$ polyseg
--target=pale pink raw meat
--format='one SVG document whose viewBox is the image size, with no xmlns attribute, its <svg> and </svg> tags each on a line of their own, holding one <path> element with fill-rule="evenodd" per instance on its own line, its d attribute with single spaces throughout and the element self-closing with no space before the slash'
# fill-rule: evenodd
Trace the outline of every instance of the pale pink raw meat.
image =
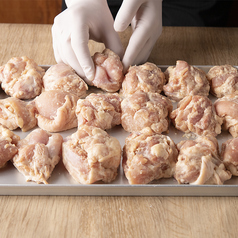
<svg viewBox="0 0 238 238">
<path fill-rule="evenodd" d="M 8 161 L 12 159 L 14 155 L 18 152 L 18 147 L 17 149 L 16 145 L 20 139 L 20 137 L 11 131 L 4 127 L 0 125 L 0 168 L 4 167 L 4 166 L 7 162 Z"/>
<path fill-rule="evenodd" d="M 122 82 L 124 78 L 123 70 L 123 66 L 119 56 L 117 55 L 112 51 L 108 49 L 105 49 L 102 53 L 96 52 L 92 58 L 94 62 L 95 66 L 95 71 L 96 69 L 94 80 L 93 78 L 92 85 L 94 86 L 108 92 L 114 92 L 118 91 L 121 87 Z"/>
<path fill-rule="evenodd" d="M 145 92 L 138 91 L 130 96 L 123 99 L 121 104 L 122 114 L 121 119 L 121 123 L 124 129 L 129 132 L 137 132 L 141 131 L 144 127 L 150 127 L 154 132 L 159 133 L 164 132 L 168 130 L 169 122 L 168 117 L 173 108 L 173 106 L 171 102 L 168 98 L 157 93 Z"/>
<path fill-rule="evenodd" d="M 121 123 L 121 100 L 120 96 L 116 93 L 110 94 L 109 93 L 105 94 L 100 94 L 102 93 L 96 94 L 92 93 L 84 99 L 79 99 L 77 103 L 76 113 L 78 120 L 78 128 L 82 125 L 86 125 L 98 127 L 104 130 L 109 129 Z"/>
<path fill-rule="evenodd" d="M 234 94 L 230 94 L 216 100 L 214 104 L 215 109 L 217 114 L 224 120 L 222 126 L 224 130 L 229 130 L 230 134 L 234 137 L 238 137 L 238 95 Z"/>
<path fill-rule="evenodd" d="M 17 98 L 12 97 L 8 97 L 8 98 L 0 100 L 0 124 L 4 126 L 10 130 L 14 130 L 20 127 L 23 132 L 25 132 L 33 128 L 37 125 L 37 121 L 35 117 L 35 108 L 34 103 L 30 102 L 26 102 Z"/>
<path fill-rule="evenodd" d="M 238 138 L 232 138 L 222 143 L 221 152 L 221 159 L 228 171 L 229 170 L 234 176 L 238 176 Z"/>
<path fill-rule="evenodd" d="M 13 161 L 14 166 L 18 169 L 18 171 L 24 175 L 27 181 L 34 181 L 34 182 L 47 184 L 47 181 L 51 175 L 55 167 L 61 159 L 62 145 L 63 139 L 61 135 L 57 133 L 51 134 L 41 129 L 35 129 L 24 139 L 19 141 L 17 145 L 18 149 L 18 153 L 14 156 Z"/>
<path fill-rule="evenodd" d="M 126 74 L 122 84 L 122 89 L 120 93 L 126 96 L 134 93 L 138 91 L 160 93 L 162 90 L 165 83 L 165 76 L 161 69 L 156 66 L 155 64 L 148 62 L 144 63 L 146 64 L 140 65 L 131 66 Z"/>
<path fill-rule="evenodd" d="M 14 97 L 21 99 L 30 99 L 34 98 L 40 94 L 42 89 L 43 83 L 42 78 L 45 73 L 45 70 L 39 66 L 37 64 L 35 61 L 25 56 L 21 57 L 14 57 L 9 60 L 6 64 L 0 67 L 0 79 L 2 88 L 5 92 L 7 94 Z"/>
<path fill-rule="evenodd" d="M 213 184 L 220 185 L 231 178 L 231 173 L 228 171 L 226 169 L 219 157 L 218 143 L 215 137 L 209 136 L 201 136 L 194 140 L 190 140 L 182 141 L 176 145 L 179 151 L 178 161 L 175 168 L 175 174 L 174 176 L 179 183 L 192 184 L 199 184 L 197 185 L 206 184 Z"/>
<path fill-rule="evenodd" d="M 220 98 L 226 95 L 234 93 L 238 93 L 238 69 L 230 65 L 222 65 L 218 66 L 215 66 L 211 68 L 207 74 L 207 77 L 210 82 L 211 86 L 211 93 L 215 95 L 216 97 Z"/>
<path fill-rule="evenodd" d="M 123 149 L 123 166 L 126 178 L 127 178 L 130 184 L 146 184 L 154 180 L 157 180 L 161 178 L 169 178 L 173 176 L 174 171 L 177 160 L 178 152 L 175 144 L 169 136 L 163 135 L 158 134 L 153 132 L 150 128 L 145 128 L 139 133 L 133 133 L 126 138 L 125 145 Z"/>
<path fill-rule="evenodd" d="M 83 81 L 83 79 L 79 77 L 71 67 L 63 63 L 58 63 L 58 64 L 51 66 L 46 72 L 43 78 L 43 89 L 44 91 L 55 90 L 60 90 L 68 92 L 74 94 L 80 98 L 86 96 L 86 92 L 88 88 L 87 84 Z"/>
<path fill-rule="evenodd" d="M 75 94 L 71 94 L 63 91 L 57 90 L 52 90 L 50 91 L 46 91 L 44 92 L 34 100 L 37 112 L 36 113 L 36 117 L 38 122 L 38 126 L 43 129 L 49 132 L 58 132 L 70 129 L 77 127 L 78 121 L 77 123 L 77 118 L 75 112 L 78 98 Z"/>
<path fill-rule="evenodd" d="M 221 126 L 223 121 L 221 117 L 218 116 L 213 105 L 211 100 L 208 97 L 195 95 L 197 96 L 187 96 L 177 104 L 177 108 L 171 112 L 170 117 L 173 123 L 177 129 L 182 131 L 186 133 L 190 133 L 190 132 L 194 133 L 198 135 L 209 135 L 216 136 L 221 133 Z"/>
<path fill-rule="evenodd" d="M 166 96 L 168 96 L 171 100 L 178 101 L 184 98 L 185 96 L 190 95 L 196 95 L 207 96 L 209 95 L 210 87 L 208 80 L 206 77 L 206 73 L 204 72 L 200 69 L 196 67 L 189 65 L 187 62 L 179 60 L 176 62 L 176 66 L 172 66 L 168 67 L 165 73 L 166 80 L 168 80 L 168 84 L 164 85 L 163 90 Z"/>
<path fill-rule="evenodd" d="M 115 138 L 111 136 L 105 131 L 99 128 L 91 126 L 84 125 L 79 128 L 75 133 L 68 137 L 67 137 L 65 142 L 63 142 L 62 149 L 63 162 L 66 168 L 72 177 L 78 182 L 84 184 L 91 184 L 97 181 L 103 180 L 103 182 L 110 183 L 116 178 L 121 159 L 121 147 L 119 141 Z"/>
</svg>

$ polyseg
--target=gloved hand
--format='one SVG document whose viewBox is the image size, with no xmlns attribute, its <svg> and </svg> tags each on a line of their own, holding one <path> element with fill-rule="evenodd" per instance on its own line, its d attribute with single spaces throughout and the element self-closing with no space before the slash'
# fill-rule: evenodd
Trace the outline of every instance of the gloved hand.
<svg viewBox="0 0 238 238">
<path fill-rule="evenodd" d="M 109 48 L 121 57 L 123 54 L 123 48 L 118 34 L 113 28 L 114 21 L 107 4 L 107 0 L 68 0 L 66 3 L 68 8 L 57 16 L 56 15 L 52 29 L 53 46 L 56 62 L 63 62 L 69 65 L 88 83 L 93 80 L 95 72 L 95 68 L 89 51 L 88 44 L 89 39 L 104 43 L 106 48 Z"/>
<path fill-rule="evenodd" d="M 118 12 L 115 21 L 114 26 L 115 30 L 119 32 L 123 31 L 131 24 L 133 32 L 126 50 L 122 61 L 125 69 L 128 69 L 130 65 L 134 65 L 144 63 L 148 58 L 150 54 L 155 43 L 159 37 L 162 32 L 162 0 L 124 0 L 121 7 Z"/>
</svg>

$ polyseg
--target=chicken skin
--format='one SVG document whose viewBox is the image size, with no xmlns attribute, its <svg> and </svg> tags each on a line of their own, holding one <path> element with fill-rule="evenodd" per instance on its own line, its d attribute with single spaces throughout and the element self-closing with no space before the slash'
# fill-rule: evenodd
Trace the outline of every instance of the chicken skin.
<svg viewBox="0 0 238 238">
<path fill-rule="evenodd" d="M 0 168 L 4 167 L 4 166 L 7 162 L 7 161 L 11 160 L 18 151 L 18 149 L 16 146 L 16 145 L 20 139 L 21 138 L 17 135 L 13 133 L 13 132 L 2 126 L 0 126 Z"/>
<path fill-rule="evenodd" d="M 206 73 L 198 68 L 190 65 L 186 62 L 180 60 L 176 62 L 176 66 L 172 66 L 168 67 L 164 74 L 165 74 L 165 77 L 168 82 L 165 86 L 164 84 L 163 90 L 166 96 L 168 96 L 171 100 L 178 101 L 184 98 L 185 96 L 190 95 L 196 95 L 207 96 L 209 95 L 210 87 L 208 79 L 206 77 Z"/>
<path fill-rule="evenodd" d="M 38 124 L 40 128 L 49 132 L 57 132 L 64 131 L 78 126 L 77 118 L 75 112 L 78 98 L 75 94 L 71 94 L 60 90 L 52 90 L 50 91 L 46 91 L 44 92 L 34 100 L 36 109 L 36 116 Z"/>
<path fill-rule="evenodd" d="M 216 136 L 221 133 L 221 126 L 223 121 L 222 118 L 218 116 L 213 105 L 211 100 L 205 96 L 201 96 L 195 95 L 197 96 L 187 96 L 177 104 L 177 108 L 171 112 L 170 117 L 173 123 L 177 129 L 182 131 L 186 133 L 190 133 L 190 132 L 194 133 L 198 135 L 209 135 Z"/>
<path fill-rule="evenodd" d="M 81 125 L 86 125 L 98 127 L 104 130 L 110 129 L 117 125 L 121 124 L 121 100 L 120 96 L 116 93 L 110 94 L 109 93 L 105 94 L 96 94 L 92 93 L 84 99 L 79 99 L 77 103 L 76 113 L 78 121 L 78 127 L 83 126 Z"/>
<path fill-rule="evenodd" d="M 121 147 L 119 142 L 116 138 L 112 137 L 105 131 L 99 128 L 91 126 L 84 125 L 79 128 L 77 132 L 66 138 L 65 142 L 63 142 L 62 150 L 63 162 L 70 175 L 79 183 L 84 184 L 91 184 L 97 181 L 102 181 L 108 183 L 112 182 L 116 178 L 121 159 Z"/>
<path fill-rule="evenodd" d="M 9 98 L 1 99 L 0 102 L 0 124 L 4 126 L 10 130 L 14 130 L 18 128 L 19 127 L 24 132 L 25 132 L 33 128 L 37 125 L 37 121 L 35 117 L 35 108 L 34 103 L 21 100 L 17 98 L 11 97 L 7 97 Z"/>
<path fill-rule="evenodd" d="M 210 83 L 211 87 L 211 93 L 217 97 L 220 98 L 226 95 L 232 94 L 234 93 L 238 93 L 238 69 L 230 65 L 223 65 L 219 66 L 215 66 L 211 68 L 207 74 L 207 77 Z"/>
<path fill-rule="evenodd" d="M 152 63 L 146 62 L 145 64 L 137 66 L 131 66 L 126 74 L 122 84 L 122 89 L 120 92 L 123 96 L 130 95 L 138 91 L 149 92 L 159 93 L 163 90 L 163 86 L 165 83 L 165 76 L 161 69 L 156 66 L 156 65 Z"/>
<path fill-rule="evenodd" d="M 122 127 L 129 132 L 137 132 L 141 131 L 144 127 L 150 127 L 154 132 L 159 133 L 164 132 L 168 130 L 169 122 L 168 117 L 173 108 L 173 106 L 171 102 L 168 98 L 161 95 L 157 93 L 153 93 L 147 92 L 149 93 L 139 91 L 135 93 L 128 97 L 124 98 L 121 104 L 122 113 L 121 120 Z"/>
<path fill-rule="evenodd" d="M 149 183 L 154 180 L 157 180 L 161 178 L 169 178 L 173 176 L 174 171 L 177 160 L 178 152 L 175 144 L 172 139 L 165 135 L 161 135 L 153 132 L 150 128 L 144 128 L 141 132 L 137 133 L 133 133 L 126 138 L 125 145 L 123 149 L 123 166 L 126 178 L 127 178 L 130 184 L 145 184 Z"/>
<path fill-rule="evenodd" d="M 234 94 L 230 94 L 232 95 L 227 95 L 223 97 L 216 100 L 214 104 L 215 109 L 217 114 L 224 120 L 222 126 L 224 130 L 228 130 L 233 137 L 238 137 L 238 95 Z"/>
<path fill-rule="evenodd" d="M 13 157 L 13 162 L 14 166 L 18 169 L 18 171 L 24 175 L 27 181 L 33 181 L 37 183 L 42 183 L 47 184 L 47 181 L 51 175 L 55 167 L 61 159 L 61 152 L 63 139 L 61 135 L 57 133 L 51 134 L 41 129 L 35 129 L 24 139 L 19 141 L 17 144 L 18 149 L 18 153 Z"/>
<path fill-rule="evenodd" d="M 42 78 L 45 74 L 45 70 L 39 66 L 37 64 L 35 61 L 25 56 L 21 57 L 14 57 L 9 60 L 6 64 L 0 67 L 0 80 L 2 88 L 7 95 L 21 99 L 32 99 L 39 95 L 41 92 L 43 84 Z"/>
<path fill-rule="evenodd" d="M 45 91 L 56 90 L 60 90 L 65 91 L 69 93 L 74 94 L 78 97 L 81 98 L 85 96 L 86 96 L 86 92 L 88 88 L 87 84 L 79 77 L 71 67 L 63 63 L 59 63 L 57 64 L 52 66 L 48 69 L 43 77 L 43 90 Z"/>
<path fill-rule="evenodd" d="M 174 178 L 180 183 L 200 185 L 203 184 L 213 184 L 220 185 L 231 178 L 231 173 L 228 171 L 226 169 L 219 157 L 218 147 L 218 143 L 216 138 L 212 136 L 201 136 L 194 140 L 188 140 L 182 141 L 176 145 L 179 151 L 178 161 L 176 164 Z"/>
<path fill-rule="evenodd" d="M 92 58 L 95 65 L 96 73 L 95 71 L 95 76 L 92 82 L 88 82 L 89 84 L 108 92 L 114 92 L 118 91 L 121 87 L 122 82 L 124 78 L 123 70 L 123 66 L 119 56 L 117 55 L 112 51 L 108 49 L 105 49 L 102 53 L 96 52 L 93 56 Z"/>
</svg>

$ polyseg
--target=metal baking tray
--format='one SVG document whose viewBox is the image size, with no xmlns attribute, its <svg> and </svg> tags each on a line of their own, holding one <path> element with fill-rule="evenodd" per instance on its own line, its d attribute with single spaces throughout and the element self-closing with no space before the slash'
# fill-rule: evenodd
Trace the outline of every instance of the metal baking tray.
<svg viewBox="0 0 238 238">
<path fill-rule="evenodd" d="M 100 182 L 94 184 L 86 185 L 78 184 L 69 174 L 61 161 L 55 168 L 51 176 L 48 181 L 49 184 L 37 184 L 33 182 L 26 182 L 24 176 L 9 162 L 4 168 L 0 169 L 0 195 L 58 195 L 103 196 L 238 196 L 238 177 L 233 177 L 222 185 L 186 185 L 178 184 L 174 178 L 165 179 L 161 179 L 145 185 L 130 185 L 124 175 L 122 167 L 119 168 L 119 173 L 115 181 L 109 184 L 107 184 Z M 129 133 L 125 132 L 121 126 L 117 126 L 107 132 L 118 139 L 122 147 L 124 146 L 124 142 Z M 169 136 L 177 143 L 182 140 L 186 140 L 184 133 L 177 130 L 171 124 L 169 131 Z M 227 132 L 222 132 L 217 138 L 220 146 L 225 141 L 233 137 Z M 19 129 L 13 131 L 23 139 L 30 131 L 24 133 Z M 64 138 L 69 135 L 75 132 L 76 128 L 61 133 Z M 198 67 L 206 72 L 213 66 L 196 66 Z M 159 66 L 163 71 L 169 66 Z M 43 68 L 48 69 L 49 66 L 42 66 Z M 4 95 L 0 95 L 0 98 L 4 98 Z M 216 99 L 211 96 L 212 101 Z M 174 109 L 176 106 L 174 103 Z"/>
</svg>

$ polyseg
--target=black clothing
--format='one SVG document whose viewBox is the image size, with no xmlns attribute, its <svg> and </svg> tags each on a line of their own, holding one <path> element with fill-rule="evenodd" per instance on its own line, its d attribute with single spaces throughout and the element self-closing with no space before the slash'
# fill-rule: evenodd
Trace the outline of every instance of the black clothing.
<svg viewBox="0 0 238 238">
<path fill-rule="evenodd" d="M 235 1 L 229 0 L 163 0 L 162 7 L 162 22 L 163 26 L 214 26 L 212 27 L 220 26 L 218 27 L 228 26 L 229 19 L 230 19 L 229 15 L 232 11 L 232 7 Z M 107 0 L 109 7 L 114 19 L 120 7 L 123 0 Z M 62 10 L 67 9 L 64 0 L 63 0 L 62 6 Z M 237 22 L 234 22 L 235 26 L 237 26 Z"/>
</svg>

